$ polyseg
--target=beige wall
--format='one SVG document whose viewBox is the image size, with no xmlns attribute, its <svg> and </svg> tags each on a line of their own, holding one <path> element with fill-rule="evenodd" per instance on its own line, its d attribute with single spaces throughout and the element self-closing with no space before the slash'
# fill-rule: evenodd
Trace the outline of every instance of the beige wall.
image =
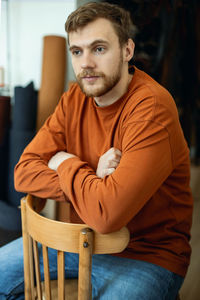
<svg viewBox="0 0 200 300">
<path fill-rule="evenodd" d="M 8 5 L 9 19 L 9 41 L 7 51 L 9 55 L 10 75 L 10 82 L 11 88 L 17 85 L 25 85 L 33 79 L 36 89 L 40 88 L 41 73 L 43 38 L 44 35 L 57 35 L 66 36 L 64 28 L 64 24 L 68 15 L 76 8 L 76 0 L 10 0 Z M 73 76 L 73 72 L 71 66 L 68 69 L 68 79 L 72 80 Z"/>
</svg>

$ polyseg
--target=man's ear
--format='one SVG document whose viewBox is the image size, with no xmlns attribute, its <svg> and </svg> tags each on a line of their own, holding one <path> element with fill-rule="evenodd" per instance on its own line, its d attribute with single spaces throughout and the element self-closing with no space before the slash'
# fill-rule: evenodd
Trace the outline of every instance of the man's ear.
<svg viewBox="0 0 200 300">
<path fill-rule="evenodd" d="M 125 46 L 125 52 L 124 50 L 125 57 L 124 55 L 125 61 L 129 62 L 133 56 L 134 54 L 135 44 L 132 39 L 129 38 Z"/>
</svg>

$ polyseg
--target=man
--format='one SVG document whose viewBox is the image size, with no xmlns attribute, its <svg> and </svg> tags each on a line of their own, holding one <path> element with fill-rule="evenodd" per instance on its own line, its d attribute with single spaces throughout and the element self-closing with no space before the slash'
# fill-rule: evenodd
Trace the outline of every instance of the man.
<svg viewBox="0 0 200 300">
<path fill-rule="evenodd" d="M 134 44 L 130 36 L 131 23 L 129 14 L 119 7 L 105 3 L 89 3 L 79 8 L 68 17 L 66 24 L 69 46 L 72 57 L 72 63 L 78 84 L 74 84 L 62 97 L 53 115 L 49 117 L 45 124 L 25 150 L 15 169 L 15 184 L 17 190 L 33 194 L 42 198 L 52 198 L 58 201 L 69 201 L 71 205 L 71 221 L 85 222 L 98 232 L 106 233 L 118 230 L 123 226 L 127 226 L 131 234 L 131 240 L 126 250 L 118 255 L 94 256 L 92 276 L 93 290 L 93 299 L 146 299 L 150 300 L 175 299 L 188 267 L 191 250 L 189 244 L 192 210 L 192 200 L 189 184 L 189 152 L 181 129 L 175 104 L 169 93 L 145 73 L 135 68 L 133 74 L 129 73 L 129 64 L 134 52 Z M 12 270 L 18 270 L 18 282 L 10 283 L 9 289 L 1 289 L 2 296 L 15 294 L 15 299 L 20 299 L 23 279 L 23 275 L 19 275 L 19 267 L 22 263 L 22 254 L 19 254 L 22 240 L 18 240 L 2 248 L 5 254 L 11 253 L 14 246 L 11 270 L 3 272 L 4 279 L 0 284 L 2 288 Z M 68 276 L 77 276 L 77 255 L 67 254 Z M 50 251 L 50 261 L 56 260 L 54 250 Z"/>
</svg>

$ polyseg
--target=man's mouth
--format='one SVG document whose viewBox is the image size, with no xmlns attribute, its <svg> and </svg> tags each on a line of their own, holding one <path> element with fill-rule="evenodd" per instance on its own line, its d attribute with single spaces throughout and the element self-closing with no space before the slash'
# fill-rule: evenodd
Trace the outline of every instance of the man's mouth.
<svg viewBox="0 0 200 300">
<path fill-rule="evenodd" d="M 83 82 L 90 84 L 94 84 L 96 83 L 98 79 L 105 77 L 103 72 L 95 72 L 91 70 L 83 70 L 77 77 L 77 79 Z"/>
<path fill-rule="evenodd" d="M 83 78 L 81 79 L 88 81 L 86 82 L 91 82 L 95 81 L 100 77 L 98 76 L 84 76 L 80 78 Z"/>
</svg>

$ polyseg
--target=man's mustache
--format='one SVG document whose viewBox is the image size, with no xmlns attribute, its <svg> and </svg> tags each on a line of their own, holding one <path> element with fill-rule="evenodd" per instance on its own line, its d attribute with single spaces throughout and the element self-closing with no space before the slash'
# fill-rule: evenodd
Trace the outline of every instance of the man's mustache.
<svg viewBox="0 0 200 300">
<path fill-rule="evenodd" d="M 84 77 L 105 77 L 104 73 L 102 72 L 95 72 L 92 70 L 84 70 L 80 73 L 79 73 L 77 77 L 80 79 Z"/>
</svg>

